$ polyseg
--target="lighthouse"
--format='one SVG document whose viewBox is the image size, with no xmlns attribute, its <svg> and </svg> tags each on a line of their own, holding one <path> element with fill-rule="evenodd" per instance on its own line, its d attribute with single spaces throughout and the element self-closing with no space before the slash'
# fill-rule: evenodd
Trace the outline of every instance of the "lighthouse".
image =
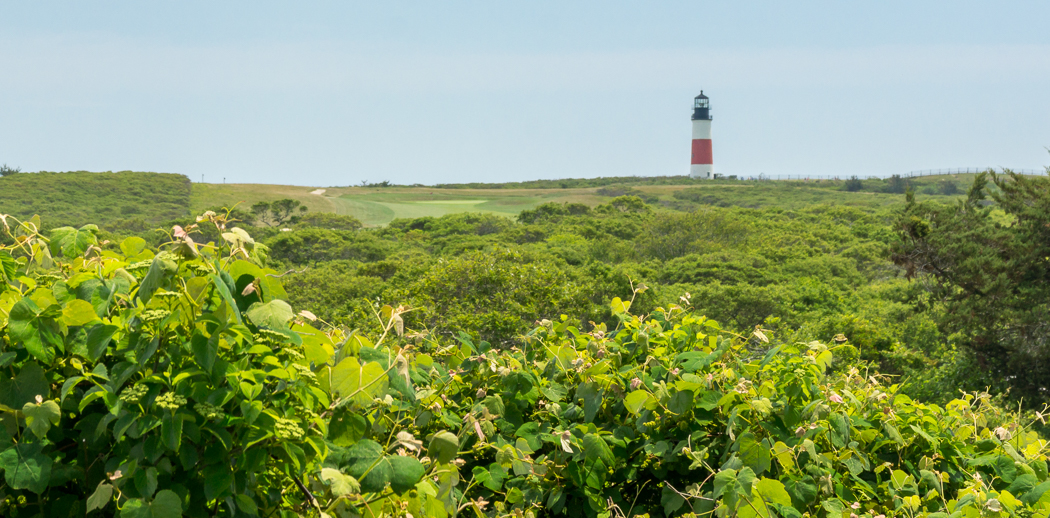
<svg viewBox="0 0 1050 518">
<path fill-rule="evenodd" d="M 694 111 L 692 117 L 692 147 L 690 176 L 695 179 L 713 179 L 712 141 L 711 136 L 711 122 L 712 118 L 710 112 L 709 98 L 702 93 L 694 98 Z"/>
</svg>

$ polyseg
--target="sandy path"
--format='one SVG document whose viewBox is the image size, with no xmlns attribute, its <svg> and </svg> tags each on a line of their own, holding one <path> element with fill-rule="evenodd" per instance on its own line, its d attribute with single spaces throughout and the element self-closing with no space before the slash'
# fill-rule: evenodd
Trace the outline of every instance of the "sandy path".
<svg viewBox="0 0 1050 518">
<path fill-rule="evenodd" d="M 317 189 L 315 190 L 310 192 L 310 194 L 319 195 L 323 195 L 326 191 L 326 189 Z"/>
</svg>

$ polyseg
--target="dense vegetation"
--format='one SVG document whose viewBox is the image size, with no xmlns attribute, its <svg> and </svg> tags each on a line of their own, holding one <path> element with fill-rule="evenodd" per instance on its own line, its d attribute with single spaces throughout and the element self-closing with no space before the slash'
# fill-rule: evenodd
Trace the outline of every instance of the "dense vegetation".
<svg viewBox="0 0 1050 518">
<path fill-rule="evenodd" d="M 987 174 L 978 175 L 964 201 L 951 205 L 909 202 L 896 224 L 901 239 L 894 246 L 893 261 L 906 269 L 908 275 L 926 281 L 933 300 L 944 307 L 936 313 L 941 327 L 951 333 L 953 341 L 973 355 L 976 367 L 965 380 L 972 387 L 993 387 L 998 391 L 1010 390 L 1037 405 L 1046 400 L 1050 375 L 1050 241 L 1050 178 L 991 173 L 993 184 L 989 185 Z"/>
<path fill-rule="evenodd" d="M 512 344 L 539 319 L 565 314 L 581 329 L 591 322 L 614 324 L 607 300 L 630 295 L 632 283 L 651 287 L 635 303 L 644 313 L 688 296 L 712 318 L 740 330 L 760 325 L 827 341 L 841 332 L 850 338 L 864 358 L 879 361 L 884 372 L 911 376 L 905 390 L 914 395 L 952 395 L 953 353 L 930 314 L 918 310 L 926 295 L 919 285 L 909 283 L 887 259 L 887 249 L 894 238 L 889 213 L 837 206 L 818 206 L 796 211 L 707 207 L 691 212 L 654 211 L 635 197 L 602 206 L 545 205 L 522 213 L 519 224 L 494 216 L 470 214 L 395 222 L 385 229 L 352 232 L 315 229 L 285 233 L 268 239 L 273 258 L 297 271 L 285 278 L 294 305 L 310 308 L 327 321 L 353 328 L 370 314 L 373 303 L 396 301 L 421 309 L 408 317 L 413 325 L 426 324 L 433 332 L 455 337 L 461 330 L 492 343 Z"/>
<path fill-rule="evenodd" d="M 0 211 L 23 219 L 38 215 L 46 216 L 44 223 L 50 227 L 69 225 L 99 224 L 111 231 L 127 234 L 146 232 L 172 220 L 189 216 L 189 207 L 191 184 L 187 177 L 176 174 L 125 172 L 90 173 L 81 171 L 61 173 L 48 172 L 13 174 L 0 177 Z"/>
<path fill-rule="evenodd" d="M 0 252 L 3 279 L 0 360 L 7 371 L 0 381 L 4 427 L 0 428 L 1 510 L 7 516 L 80 516 L 99 513 L 131 517 L 226 516 L 538 516 L 542 515 L 639 516 L 921 516 L 950 512 L 964 517 L 1046 513 L 1050 506 L 1045 439 L 991 404 L 987 394 L 971 394 L 941 406 L 914 401 L 851 354 L 847 338 L 797 344 L 761 327 L 739 335 L 695 311 L 687 301 L 641 312 L 636 306 L 650 291 L 641 285 L 606 305 L 610 321 L 582 329 L 566 316 L 541 321 L 512 344 L 494 344 L 462 333 L 456 338 L 406 328 L 412 309 L 384 305 L 352 332 L 325 324 L 309 311 L 293 312 L 275 271 L 266 267 L 268 249 L 219 214 L 207 213 L 196 224 L 221 234 L 221 241 L 199 244 L 180 226 L 158 253 L 133 236 L 117 244 L 99 242 L 95 226 L 63 227 L 41 236 L 37 222 L 3 219 L 13 245 Z"/>
<path fill-rule="evenodd" d="M 3 216 L 6 238 L 0 242 L 0 512 L 5 516 L 553 516 L 930 517 L 1045 516 L 1050 510 L 1043 384 L 1050 179 L 979 175 L 967 194 L 923 193 L 923 184 L 844 185 L 760 184 L 778 204 L 710 203 L 695 186 L 656 196 L 636 185 L 602 185 L 603 204 L 547 203 L 522 212 L 516 221 L 483 213 L 399 220 L 384 228 L 364 229 L 351 217 L 298 211 L 294 203 L 175 219 L 169 232 L 117 233 L 88 224 L 42 231 L 41 220 Z M 834 203 L 847 187 L 878 202 L 855 205 Z M 819 205 L 806 202 L 817 188 L 829 194 Z"/>
</svg>

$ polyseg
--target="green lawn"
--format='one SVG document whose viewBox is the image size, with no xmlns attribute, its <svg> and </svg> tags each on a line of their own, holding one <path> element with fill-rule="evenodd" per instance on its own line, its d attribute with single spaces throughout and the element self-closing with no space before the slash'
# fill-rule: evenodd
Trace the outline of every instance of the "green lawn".
<svg viewBox="0 0 1050 518">
<path fill-rule="evenodd" d="M 488 213 L 513 218 L 523 210 L 531 208 L 548 201 L 563 202 L 583 202 L 592 205 L 599 203 L 602 198 L 593 194 L 593 189 L 552 190 L 532 189 L 506 190 L 481 190 L 398 187 L 377 189 L 358 188 L 348 189 L 334 189 L 324 194 L 336 207 L 336 212 L 356 217 L 368 226 L 382 226 L 397 218 L 439 217 L 450 213 L 473 212 Z"/>
</svg>

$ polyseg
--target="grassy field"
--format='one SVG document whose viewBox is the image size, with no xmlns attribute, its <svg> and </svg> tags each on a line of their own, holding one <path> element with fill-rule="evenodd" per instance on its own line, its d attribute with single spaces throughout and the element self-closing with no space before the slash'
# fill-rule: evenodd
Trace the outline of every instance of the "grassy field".
<svg viewBox="0 0 1050 518">
<path fill-rule="evenodd" d="M 0 178 L 0 212 L 24 219 L 39 214 L 45 227 L 72 225 L 76 226 L 93 223 L 110 228 L 139 229 L 150 228 L 168 221 L 190 215 L 191 183 L 184 175 L 156 173 L 120 172 L 97 173 L 80 171 L 61 173 L 44 172 L 16 174 Z"/>
<path fill-rule="evenodd" d="M 509 188 L 491 189 L 419 187 L 349 187 L 318 189 L 307 187 L 268 185 L 226 185 L 194 184 L 193 207 L 196 211 L 241 201 L 248 207 L 254 202 L 290 198 L 301 201 L 313 211 L 330 212 L 353 216 L 368 226 L 382 226 L 397 218 L 438 217 L 449 213 L 482 212 L 513 218 L 523 210 L 545 203 L 582 203 L 592 206 L 606 202 L 621 194 L 639 195 L 658 210 L 689 210 L 705 205 L 751 207 L 775 207 L 792 210 L 816 204 L 844 205 L 873 210 L 903 202 L 904 194 L 879 192 L 882 182 L 870 181 L 866 190 L 851 192 L 842 190 L 842 182 L 824 181 L 776 181 L 754 182 L 732 181 L 708 181 L 682 185 L 637 185 L 576 188 Z M 931 191 L 930 187 L 947 180 L 957 184 L 959 191 L 952 195 L 919 193 L 918 197 L 934 196 L 946 200 L 962 195 L 972 178 L 944 177 L 915 180 L 912 188 Z"/>
<path fill-rule="evenodd" d="M 350 187 L 317 189 L 312 187 L 254 184 L 194 184 L 190 208 L 195 212 L 238 204 L 244 209 L 259 201 L 272 201 L 285 198 L 298 200 L 314 212 L 330 212 L 353 216 L 368 226 L 382 226 L 397 218 L 415 218 L 463 212 L 484 212 L 512 218 L 522 211 L 546 202 L 577 202 L 595 205 L 609 198 L 596 194 L 594 188 L 578 189 L 472 189 L 417 187 Z"/>
<path fill-rule="evenodd" d="M 300 201 L 312 211 L 329 212 L 353 216 L 369 227 L 382 226 L 397 218 L 439 217 L 446 214 L 464 212 L 482 212 L 513 218 L 523 210 L 548 202 L 562 203 L 569 202 L 582 203 L 592 206 L 606 202 L 619 194 L 639 195 L 657 209 L 688 210 L 704 205 L 752 207 L 775 207 L 791 210 L 816 204 L 846 205 L 872 210 L 901 203 L 903 194 L 883 192 L 885 181 L 865 180 L 864 190 L 849 192 L 843 190 L 843 181 L 746 181 L 718 180 L 656 184 L 632 183 L 566 188 L 554 184 L 538 188 L 503 187 L 483 188 L 456 186 L 431 187 L 417 186 L 313 188 L 307 187 L 255 184 L 194 184 L 191 207 L 194 212 L 241 202 L 243 208 L 256 202 L 290 198 Z M 910 183 L 919 198 L 930 196 L 946 199 L 961 196 L 972 180 L 972 175 L 916 178 Z M 940 187 L 945 182 L 953 182 L 959 190 L 954 195 L 942 195 Z"/>
<path fill-rule="evenodd" d="M 194 183 L 190 203 L 190 207 L 194 214 L 200 213 L 206 210 L 234 206 L 246 210 L 253 204 L 260 201 L 272 202 L 281 199 L 295 199 L 308 207 L 310 211 L 319 212 L 338 212 L 335 205 L 325 196 L 310 194 L 317 188 L 285 185 L 255 184 L 220 184 Z"/>
<path fill-rule="evenodd" d="M 593 193 L 594 189 L 542 190 L 538 189 L 503 190 L 447 189 L 406 187 L 390 187 L 386 188 L 361 188 L 335 189 L 325 193 L 331 195 L 328 199 L 335 204 L 337 213 L 352 215 L 371 227 L 383 225 L 396 218 L 415 218 L 463 212 L 483 212 L 512 218 L 522 211 L 546 202 L 579 202 L 595 205 L 603 199 Z"/>
<path fill-rule="evenodd" d="M 657 210 L 693 210 L 701 206 L 775 207 L 790 210 L 816 204 L 849 205 L 871 210 L 901 203 L 904 197 L 901 193 L 886 193 L 888 182 L 881 180 L 864 180 L 863 190 L 846 192 L 842 181 L 778 181 L 690 180 L 685 177 L 570 180 L 504 184 L 428 186 L 311 187 L 258 184 L 193 184 L 183 175 L 148 173 L 74 173 L 25 173 L 0 178 L 0 212 L 24 217 L 42 213 L 50 225 L 72 225 L 95 222 L 111 228 L 153 226 L 211 209 L 236 206 L 246 209 L 256 202 L 290 198 L 299 201 L 311 211 L 352 215 L 368 226 L 382 226 L 397 218 L 415 218 L 465 212 L 482 212 L 513 218 L 522 211 L 547 202 L 597 205 L 623 194 L 639 196 Z M 944 199 L 962 196 L 972 180 L 972 175 L 918 178 L 909 181 L 919 198 L 934 196 Z M 943 188 L 951 182 L 955 190 Z"/>
</svg>

